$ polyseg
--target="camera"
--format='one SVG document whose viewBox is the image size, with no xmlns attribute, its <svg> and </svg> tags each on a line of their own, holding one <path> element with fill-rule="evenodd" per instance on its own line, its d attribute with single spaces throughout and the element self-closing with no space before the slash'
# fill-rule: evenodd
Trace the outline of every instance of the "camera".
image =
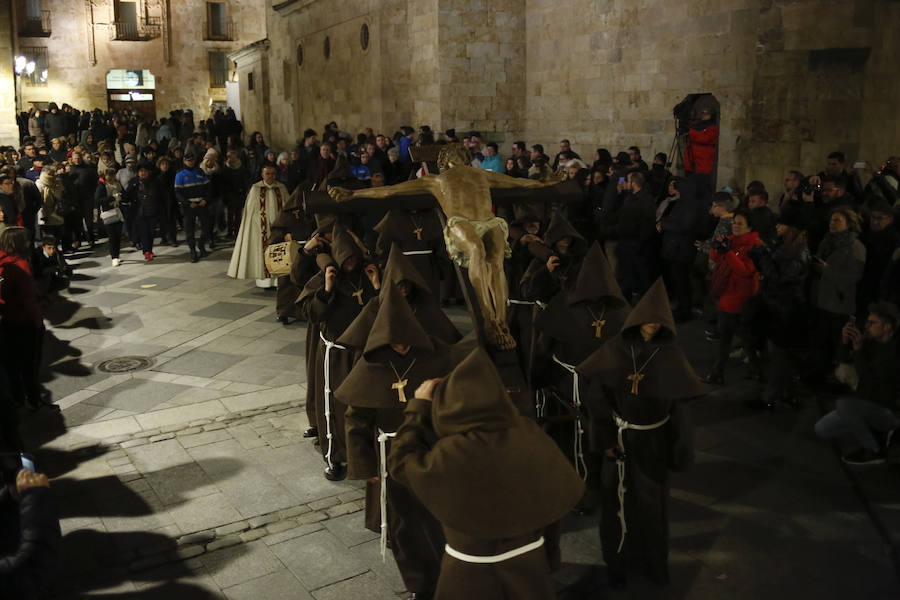
<svg viewBox="0 0 900 600">
<path fill-rule="evenodd" d="M 802 181 L 798 187 L 799 194 L 804 195 L 813 194 L 817 199 L 821 196 L 822 188 L 821 183 L 817 184 L 811 183 L 810 178 L 808 177 Z"/>
</svg>

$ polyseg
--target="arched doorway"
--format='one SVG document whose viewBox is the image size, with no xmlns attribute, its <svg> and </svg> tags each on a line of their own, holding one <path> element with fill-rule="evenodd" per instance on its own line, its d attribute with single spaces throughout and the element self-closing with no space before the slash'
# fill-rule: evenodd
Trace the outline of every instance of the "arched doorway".
<svg viewBox="0 0 900 600">
<path fill-rule="evenodd" d="M 152 123 L 156 118 L 155 87 L 155 77 L 148 69 L 112 69 L 107 73 L 106 80 L 107 86 L 108 109 L 112 111 L 127 110 L 133 110 Z"/>
</svg>

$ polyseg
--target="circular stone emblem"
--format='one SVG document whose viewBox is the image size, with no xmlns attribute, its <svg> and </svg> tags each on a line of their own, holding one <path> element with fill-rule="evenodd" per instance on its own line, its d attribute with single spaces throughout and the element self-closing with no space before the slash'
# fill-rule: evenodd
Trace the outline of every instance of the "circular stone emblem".
<svg viewBox="0 0 900 600">
<path fill-rule="evenodd" d="M 146 369 L 153 365 L 153 360 L 147 357 L 139 356 L 126 356 L 105 360 L 97 365 L 97 370 L 107 373 L 126 373 Z"/>
</svg>

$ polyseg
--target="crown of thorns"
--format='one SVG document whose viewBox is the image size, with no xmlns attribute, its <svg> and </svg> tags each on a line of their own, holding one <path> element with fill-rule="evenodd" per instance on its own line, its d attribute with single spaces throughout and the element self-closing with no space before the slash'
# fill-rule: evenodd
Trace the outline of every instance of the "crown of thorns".
<svg viewBox="0 0 900 600">
<path fill-rule="evenodd" d="M 450 163 L 454 158 L 458 159 L 461 164 L 468 165 L 472 162 L 471 152 L 461 143 L 451 143 L 442 147 L 439 153 L 437 162 L 439 170 L 442 171 L 448 168 Z"/>
</svg>

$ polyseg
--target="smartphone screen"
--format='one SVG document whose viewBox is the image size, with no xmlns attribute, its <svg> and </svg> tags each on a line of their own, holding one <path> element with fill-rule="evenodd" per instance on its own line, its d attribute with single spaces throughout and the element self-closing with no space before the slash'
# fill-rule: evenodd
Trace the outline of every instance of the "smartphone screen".
<svg viewBox="0 0 900 600">
<path fill-rule="evenodd" d="M 625 177 L 620 177 L 618 181 L 618 182 L 620 185 L 624 183 L 626 179 Z"/>
<path fill-rule="evenodd" d="M 22 469 L 27 470 L 31 472 L 35 472 L 35 465 L 33 460 L 24 454 L 20 454 L 20 457 Z"/>
</svg>

